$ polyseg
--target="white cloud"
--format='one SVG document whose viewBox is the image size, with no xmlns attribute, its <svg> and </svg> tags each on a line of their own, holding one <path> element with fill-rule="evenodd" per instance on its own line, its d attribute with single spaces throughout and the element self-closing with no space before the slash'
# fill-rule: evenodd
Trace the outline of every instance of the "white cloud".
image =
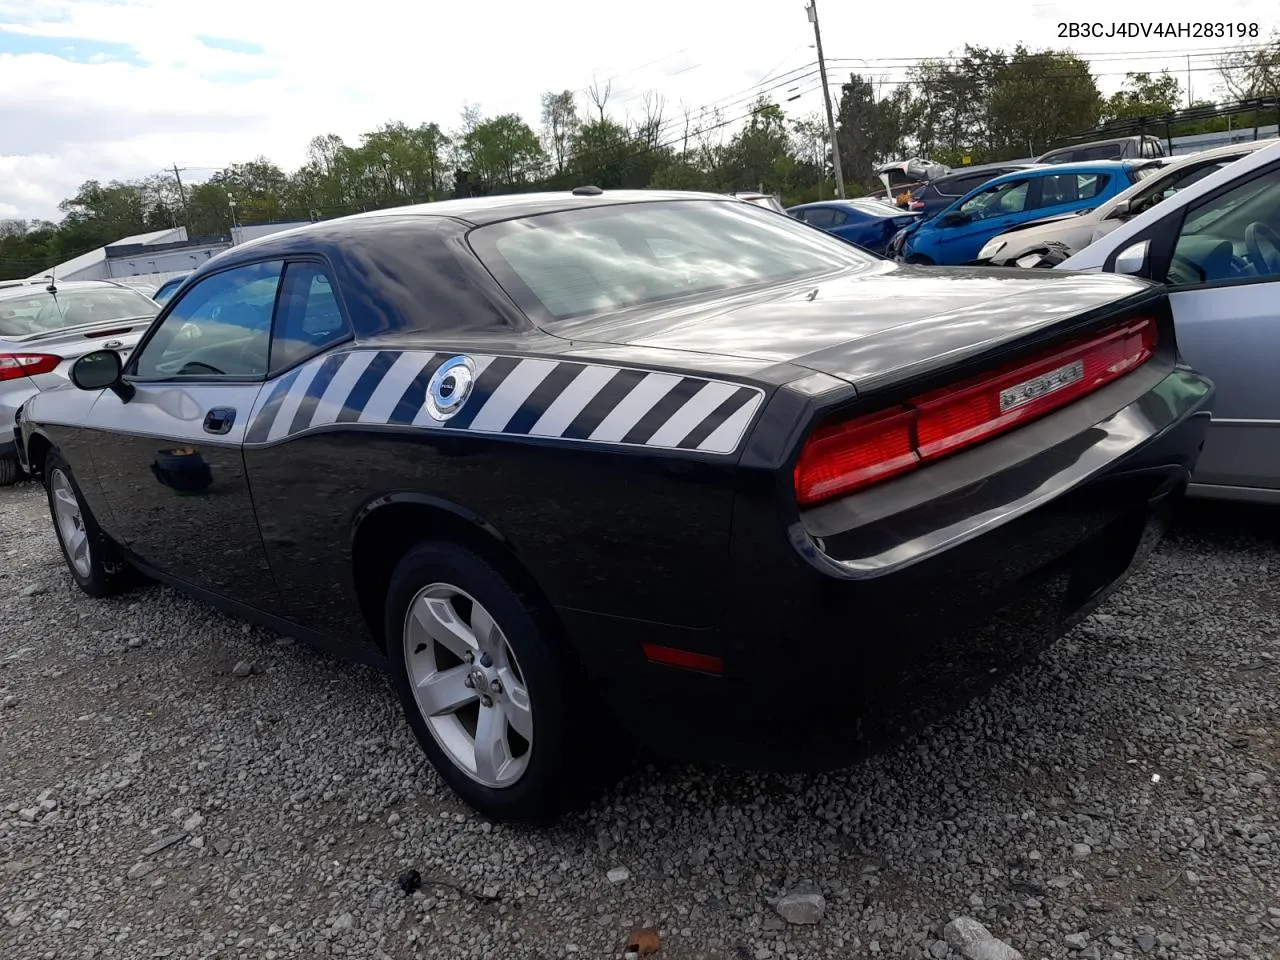
<svg viewBox="0 0 1280 960">
<path fill-rule="evenodd" d="M 400 0 L 365 0 L 355 5 L 327 0 L 221 0 L 214 6 L 162 0 L 0 0 L 0 214 L 57 218 L 56 204 L 84 180 L 148 175 L 177 161 L 192 167 L 215 167 L 265 154 L 288 168 L 302 161 L 307 140 L 318 133 L 336 132 L 350 141 L 388 119 L 455 125 L 465 100 L 489 115 L 515 110 L 536 126 L 539 94 L 546 89 L 585 89 L 594 77 L 614 79 L 610 111 L 639 115 L 645 89 L 661 92 L 673 119 L 681 102 L 693 106 L 721 102 L 728 117 L 745 112 L 751 85 L 768 78 L 804 77 L 773 91 L 781 99 L 802 92 L 786 109 L 805 114 L 822 106 L 816 80 L 800 68 L 813 61 L 812 32 L 800 0 L 738 0 L 732 3 L 650 0 L 633 16 L 593 0 L 413 4 Z M 826 56 L 834 60 L 833 84 L 853 70 L 899 81 L 909 59 L 957 52 L 964 42 L 995 47 L 1068 45 L 1093 56 L 1104 88 L 1115 88 L 1126 70 L 1173 68 L 1185 79 L 1185 51 L 1193 51 L 1193 85 L 1204 93 L 1215 83 L 1206 51 L 1239 45 L 1229 40 L 1130 38 L 1060 41 L 1056 25 L 1062 18 L 1109 23 L 1117 16 L 1141 22 L 1154 15 L 1175 21 L 1257 20 L 1264 36 L 1274 22 L 1273 0 L 1231 0 L 1207 13 L 1203 2 L 1174 0 L 1139 11 L 1104 0 L 1006 5 L 981 16 L 956 18 L 926 14 L 906 18 L 886 8 L 819 0 Z M 29 42 L 54 38 L 129 45 L 139 63 L 121 62 L 99 54 L 80 64 L 45 53 L 6 54 L 6 32 Z M 216 49 L 197 39 L 203 34 L 262 46 L 262 54 Z M 1141 58 L 1117 59 L 1124 51 L 1143 51 Z M 899 28 L 879 30 L 875 24 L 892 19 Z"/>
</svg>

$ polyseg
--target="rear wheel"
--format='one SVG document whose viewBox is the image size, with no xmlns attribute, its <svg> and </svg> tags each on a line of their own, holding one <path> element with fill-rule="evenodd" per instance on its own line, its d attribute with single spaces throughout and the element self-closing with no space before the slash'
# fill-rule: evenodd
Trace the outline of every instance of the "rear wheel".
<svg viewBox="0 0 1280 960">
<path fill-rule="evenodd" d="M 84 501 L 75 482 L 69 466 L 57 451 L 53 450 L 47 456 L 44 472 L 48 500 L 57 538 L 69 571 L 81 590 L 93 597 L 105 597 L 126 589 L 132 584 L 132 570 L 119 559 L 114 547 L 101 531 Z"/>
<path fill-rule="evenodd" d="M 386 646 L 392 674 L 407 719 L 425 753 L 445 781 L 466 802 L 485 816 L 513 820 L 547 820 L 583 801 L 590 781 L 583 771 L 597 765 L 588 756 L 582 677 L 538 604 L 476 552 L 456 544 L 429 541 L 411 549 L 398 564 L 391 578 L 386 607 Z"/>
<path fill-rule="evenodd" d="M 7 486 L 12 485 L 18 481 L 22 475 L 21 467 L 16 457 L 0 457 L 0 486 Z"/>
</svg>

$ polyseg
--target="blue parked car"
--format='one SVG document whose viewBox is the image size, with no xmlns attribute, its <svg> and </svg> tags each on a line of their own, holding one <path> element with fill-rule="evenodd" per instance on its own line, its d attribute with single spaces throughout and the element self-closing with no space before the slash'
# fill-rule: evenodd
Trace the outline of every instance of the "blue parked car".
<svg viewBox="0 0 1280 960">
<path fill-rule="evenodd" d="M 894 240 L 895 254 L 910 263 L 957 265 L 972 263 L 988 240 L 1019 225 L 1053 216 L 1087 212 L 1159 169 L 1159 160 L 1139 160 L 1086 162 L 1038 167 L 1006 174 L 986 182 Z"/>
<path fill-rule="evenodd" d="M 888 242 L 898 231 L 919 219 L 919 214 L 901 210 L 882 201 L 857 199 L 825 201 L 798 205 L 787 209 L 788 214 L 806 223 L 824 230 L 880 255 L 886 255 Z"/>
<path fill-rule="evenodd" d="M 187 272 L 166 280 L 161 284 L 153 295 L 151 299 L 163 306 L 173 295 L 191 273 Z"/>
</svg>

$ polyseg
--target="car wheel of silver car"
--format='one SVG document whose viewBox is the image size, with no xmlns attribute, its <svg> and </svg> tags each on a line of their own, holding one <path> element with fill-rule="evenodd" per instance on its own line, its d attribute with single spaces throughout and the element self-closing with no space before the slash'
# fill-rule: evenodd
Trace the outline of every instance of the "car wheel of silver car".
<svg viewBox="0 0 1280 960">
<path fill-rule="evenodd" d="M 69 571 L 80 589 L 90 596 L 103 597 L 119 592 L 131 584 L 130 569 L 118 558 L 114 547 L 101 531 L 88 508 L 75 481 L 70 467 L 55 449 L 47 455 L 44 472 L 48 499 L 56 535 Z"/>
<path fill-rule="evenodd" d="M 539 820 L 555 817 L 584 798 L 585 736 L 582 678 L 541 605 L 479 554 L 458 544 L 427 542 L 410 550 L 397 566 L 391 578 L 385 614 L 387 659 L 408 721 L 433 766 L 456 793 L 479 812 L 498 819 Z"/>
<path fill-rule="evenodd" d="M 9 486 L 14 484 L 19 480 L 22 475 L 22 470 L 19 462 L 16 457 L 0 457 L 0 486 Z"/>
</svg>

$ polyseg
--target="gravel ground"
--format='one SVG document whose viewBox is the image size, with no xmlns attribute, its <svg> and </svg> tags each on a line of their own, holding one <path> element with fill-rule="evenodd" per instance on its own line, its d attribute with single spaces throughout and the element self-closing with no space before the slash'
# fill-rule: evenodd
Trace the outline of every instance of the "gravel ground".
<svg viewBox="0 0 1280 960">
<path fill-rule="evenodd" d="M 1280 957 L 1280 607 L 1275 586 L 1280 528 L 1275 511 L 1190 507 L 1144 572 L 1069 638 L 956 717 L 857 769 L 813 780 L 672 767 L 639 768 L 588 811 L 544 832 L 487 823 L 458 804 L 422 759 L 385 682 L 375 671 L 340 663 L 156 586 L 104 603 L 79 595 L 64 570 L 37 485 L 0 489 L 0 958 L 49 957 L 620 957 L 632 927 L 658 927 L 664 958 L 951 957 L 941 926 L 960 914 L 975 918 L 1027 957 Z M 787 924 L 775 909 L 776 897 L 808 883 L 822 894 L 826 914 L 813 925 Z M 417 869 L 424 886 L 407 897 L 396 876 Z"/>
</svg>

